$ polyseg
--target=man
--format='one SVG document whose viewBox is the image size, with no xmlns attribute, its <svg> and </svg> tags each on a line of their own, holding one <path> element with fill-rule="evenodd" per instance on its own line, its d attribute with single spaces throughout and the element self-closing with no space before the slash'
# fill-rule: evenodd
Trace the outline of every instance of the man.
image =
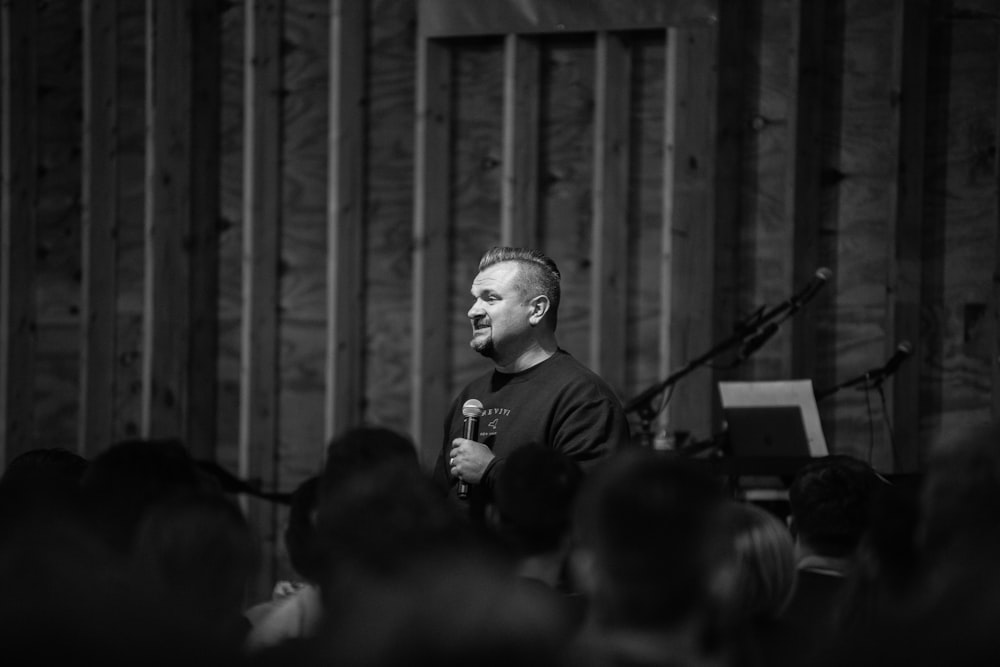
<svg viewBox="0 0 1000 667">
<path fill-rule="evenodd" d="M 586 617 L 568 663 L 598 666 L 726 666 L 729 647 L 720 614 L 729 585 L 732 542 L 726 529 L 726 499 L 721 481 L 687 459 L 661 456 L 647 448 L 635 448 L 612 457 L 608 464 L 585 480 L 574 510 L 571 565 L 574 578 L 589 601 Z"/>
<path fill-rule="evenodd" d="M 798 659 L 796 664 L 813 664 L 829 650 L 851 615 L 848 581 L 859 557 L 862 540 L 868 529 L 871 505 L 880 486 L 886 482 L 866 463 L 848 455 L 831 455 L 814 460 L 798 470 L 789 489 L 790 528 L 794 537 L 797 562 L 797 583 L 795 592 L 781 619 L 784 633 Z"/>
<path fill-rule="evenodd" d="M 539 251 L 519 248 L 499 247 L 487 251 L 479 262 L 479 272 L 472 284 L 471 292 L 474 302 L 467 314 L 472 326 L 471 348 L 493 361 L 495 368 L 469 384 L 456 398 L 446 418 L 445 442 L 435 468 L 434 479 L 457 500 L 459 481 L 469 486 L 467 501 L 472 518 L 482 518 L 486 506 L 492 502 L 494 489 L 503 472 L 505 458 L 515 449 L 532 443 L 551 447 L 569 456 L 586 472 L 614 450 L 629 443 L 629 426 L 621 404 L 610 386 L 559 347 L 555 335 L 560 294 L 560 274 L 554 262 Z M 462 406 L 469 399 L 478 399 L 483 405 L 477 439 L 464 439 Z"/>
</svg>

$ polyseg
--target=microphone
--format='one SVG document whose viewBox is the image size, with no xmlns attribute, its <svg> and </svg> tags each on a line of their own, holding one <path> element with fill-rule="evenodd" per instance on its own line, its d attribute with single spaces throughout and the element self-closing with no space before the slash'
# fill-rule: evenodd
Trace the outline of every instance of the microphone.
<svg viewBox="0 0 1000 667">
<path fill-rule="evenodd" d="M 483 411 L 483 405 L 478 399 L 469 399 L 463 404 L 462 413 L 464 417 L 463 424 L 463 438 L 470 440 L 476 441 L 478 437 L 479 423 L 479 418 Z M 458 498 L 465 500 L 468 496 L 469 490 L 469 484 L 463 480 L 459 480 L 457 491 Z"/>
<path fill-rule="evenodd" d="M 816 271 L 812 280 L 801 290 L 796 294 L 791 297 L 789 303 L 794 311 L 799 308 L 814 297 L 819 290 L 824 287 L 827 281 L 831 278 L 833 274 L 831 270 L 825 267 L 821 267 Z"/>
<path fill-rule="evenodd" d="M 738 355 L 738 361 L 744 361 L 765 344 L 778 330 L 779 326 L 777 322 L 772 322 L 760 329 L 746 339 L 743 344 Z"/>
<path fill-rule="evenodd" d="M 890 358 L 880 369 L 876 369 L 869 372 L 877 376 L 879 381 L 883 381 L 895 373 L 906 359 L 912 354 L 913 350 L 911 343 L 907 340 L 903 340 L 897 345 L 896 350 Z"/>
</svg>

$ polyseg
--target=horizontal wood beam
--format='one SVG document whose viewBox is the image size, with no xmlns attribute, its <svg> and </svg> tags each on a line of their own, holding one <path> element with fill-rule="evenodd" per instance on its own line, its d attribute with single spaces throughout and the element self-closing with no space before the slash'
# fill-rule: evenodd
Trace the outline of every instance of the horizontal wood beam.
<svg viewBox="0 0 1000 667">
<path fill-rule="evenodd" d="M 599 0 L 490 0 L 486 2 L 470 2 L 466 0 L 418 0 L 418 29 L 424 37 L 432 38 L 509 34 L 590 32 L 636 30 L 644 30 L 715 21 L 716 2 L 712 0 L 617 0 L 613 2 L 603 2 Z"/>
</svg>

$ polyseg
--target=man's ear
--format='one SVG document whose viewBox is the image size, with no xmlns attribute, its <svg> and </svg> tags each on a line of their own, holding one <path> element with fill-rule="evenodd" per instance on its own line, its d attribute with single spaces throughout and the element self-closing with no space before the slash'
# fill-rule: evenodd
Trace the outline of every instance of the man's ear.
<svg viewBox="0 0 1000 667">
<path fill-rule="evenodd" d="M 531 310 L 529 317 L 529 322 L 533 327 L 539 324 L 547 313 L 551 305 L 547 296 L 540 295 L 533 298 L 529 303 Z"/>
</svg>

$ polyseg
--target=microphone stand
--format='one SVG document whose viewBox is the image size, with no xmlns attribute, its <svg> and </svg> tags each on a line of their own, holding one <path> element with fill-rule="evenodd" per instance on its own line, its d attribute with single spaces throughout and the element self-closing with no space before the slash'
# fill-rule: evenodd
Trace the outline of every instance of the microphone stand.
<svg viewBox="0 0 1000 667">
<path fill-rule="evenodd" d="M 699 367 L 728 349 L 743 343 L 752 334 L 761 332 L 770 321 L 784 314 L 775 324 L 779 324 L 797 311 L 803 304 L 791 298 L 767 312 L 759 310 L 745 321 L 740 323 L 733 334 L 713 346 L 707 351 L 689 362 L 663 380 L 651 386 L 625 404 L 624 409 L 626 414 L 636 412 L 641 420 L 640 446 L 652 448 L 653 437 L 650 426 L 658 411 L 652 405 L 654 399 L 667 389 Z"/>
<path fill-rule="evenodd" d="M 868 384 L 862 389 L 867 389 L 880 388 L 888 376 L 882 369 L 874 369 L 865 372 L 855 377 L 844 381 L 832 387 L 816 393 L 816 400 L 819 401 L 831 396 L 843 389 L 866 383 Z"/>
</svg>

